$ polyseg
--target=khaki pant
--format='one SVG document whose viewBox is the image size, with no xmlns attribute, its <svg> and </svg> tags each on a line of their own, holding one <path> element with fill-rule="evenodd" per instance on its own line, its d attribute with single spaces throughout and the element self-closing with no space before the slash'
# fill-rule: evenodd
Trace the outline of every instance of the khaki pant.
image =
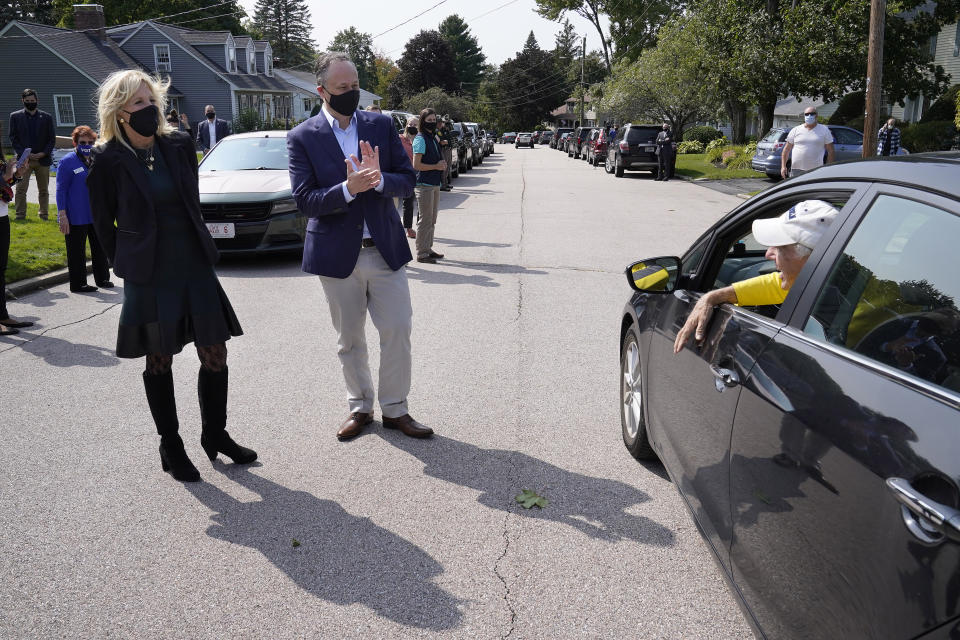
<svg viewBox="0 0 960 640">
<path fill-rule="evenodd" d="M 38 189 L 39 211 L 39 217 L 44 220 L 48 219 L 49 205 L 49 193 L 48 188 L 50 173 L 50 167 L 40 165 L 38 160 L 29 160 L 28 168 L 20 182 L 16 184 L 15 201 L 15 215 L 17 219 L 25 219 L 27 208 L 27 195 L 31 174 L 35 175 Z"/>
<path fill-rule="evenodd" d="M 416 185 L 416 195 L 420 213 L 420 217 L 417 228 L 416 249 L 418 258 L 424 258 L 429 256 L 432 250 L 435 226 L 437 220 L 440 188 L 439 186 L 428 186 Z"/>
</svg>

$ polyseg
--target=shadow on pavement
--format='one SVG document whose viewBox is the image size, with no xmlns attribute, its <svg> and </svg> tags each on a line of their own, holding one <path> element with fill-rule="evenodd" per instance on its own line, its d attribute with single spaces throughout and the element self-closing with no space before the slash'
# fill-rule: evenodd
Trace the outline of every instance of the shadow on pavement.
<svg viewBox="0 0 960 640">
<path fill-rule="evenodd" d="M 435 242 L 458 248 L 461 247 L 481 247 L 504 248 L 512 246 L 510 243 L 501 243 L 479 242 L 474 241 L 448 238 L 434 237 Z"/>
<path fill-rule="evenodd" d="M 671 546 L 674 542 L 674 534 L 670 529 L 645 517 L 627 513 L 630 507 L 651 500 L 647 494 L 625 483 L 575 473 L 513 450 L 486 449 L 437 435 L 428 440 L 414 440 L 399 434 L 380 429 L 376 432 L 385 441 L 422 461 L 426 475 L 481 492 L 478 502 L 488 507 L 522 516 L 552 520 L 569 526 L 594 538 L 614 542 L 626 539 L 657 546 Z M 545 509 L 522 509 L 513 499 L 523 489 L 533 489 L 550 501 Z"/>
<path fill-rule="evenodd" d="M 430 284 L 467 284 L 485 287 L 499 287 L 500 283 L 485 275 L 470 275 L 442 270 L 444 266 L 455 267 L 461 269 L 485 271 L 489 273 L 500 274 L 547 275 L 546 271 L 526 268 L 518 265 L 459 261 L 447 259 L 443 259 L 432 268 L 426 268 L 415 266 L 416 262 L 408 263 L 407 270 L 408 278 Z"/>
<path fill-rule="evenodd" d="M 23 351 L 39 358 L 43 358 L 46 364 L 58 367 L 70 367 L 74 366 L 93 367 L 111 367 L 119 365 L 120 361 L 112 348 L 105 348 L 95 345 L 76 343 L 46 335 L 31 335 L 30 331 L 38 327 L 21 329 L 19 334 L 10 337 L 10 342 L 14 343 L 13 339 L 20 338 L 17 344 Z"/>
<path fill-rule="evenodd" d="M 384 617 L 406 626 L 438 630 L 455 628 L 462 620 L 459 601 L 431 581 L 444 571 L 441 565 L 420 548 L 365 518 L 351 515 L 334 501 L 320 499 L 307 492 L 292 490 L 250 472 L 249 468 L 218 463 L 214 466 L 228 478 L 259 495 L 261 499 L 250 502 L 240 502 L 210 483 L 188 483 L 184 485 L 197 500 L 214 512 L 207 534 L 213 538 L 255 549 L 307 593 L 339 605 L 362 604 Z"/>
</svg>

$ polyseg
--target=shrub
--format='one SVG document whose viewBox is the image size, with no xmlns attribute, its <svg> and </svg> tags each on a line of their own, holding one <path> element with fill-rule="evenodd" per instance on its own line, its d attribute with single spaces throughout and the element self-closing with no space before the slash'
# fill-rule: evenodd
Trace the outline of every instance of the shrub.
<svg viewBox="0 0 960 640">
<path fill-rule="evenodd" d="M 706 147 L 705 150 L 708 162 L 717 162 L 721 160 L 723 152 L 728 145 L 728 141 L 724 136 L 711 141 Z"/>
<path fill-rule="evenodd" d="M 960 94 L 960 84 L 953 86 L 944 94 L 931 105 L 929 109 L 925 112 L 920 121 L 922 123 L 946 121 L 955 121 L 957 114 L 957 99 Z"/>
<path fill-rule="evenodd" d="M 854 126 L 849 124 L 850 121 L 863 116 L 865 109 L 865 93 L 862 91 L 856 91 L 845 95 L 840 101 L 835 112 L 828 119 L 827 124 Z"/>
<path fill-rule="evenodd" d="M 748 169 L 752 168 L 752 159 L 756 153 L 757 147 L 757 143 L 753 142 L 739 149 L 738 153 L 729 161 L 726 163 L 728 168 L 733 169 Z"/>
<path fill-rule="evenodd" d="M 844 125 L 858 130 L 859 131 L 863 132 L 864 128 L 865 120 L 864 116 L 862 114 L 846 122 L 845 121 Z M 886 121 L 886 118 L 881 118 L 876 122 L 881 123 Z"/>
<path fill-rule="evenodd" d="M 957 133 L 956 125 L 951 121 L 939 121 L 937 122 L 915 123 L 902 130 L 901 145 L 912 153 L 930 151 L 949 150 L 954 143 Z"/>
<path fill-rule="evenodd" d="M 678 154 L 700 154 L 705 152 L 705 146 L 700 140 L 687 140 L 689 141 L 684 141 L 678 144 L 677 150 Z"/>
<path fill-rule="evenodd" d="M 240 133 L 260 130 L 262 126 L 258 112 L 253 109 L 246 109 L 239 112 L 235 117 L 233 123 L 233 132 Z"/>
<path fill-rule="evenodd" d="M 737 156 L 739 152 L 736 147 L 730 147 L 732 148 L 727 148 L 722 151 L 721 160 L 722 164 L 728 166 Z"/>
<path fill-rule="evenodd" d="M 705 145 L 716 139 L 722 138 L 724 134 L 710 126 L 695 126 L 685 131 L 682 137 L 683 141 L 698 141 Z"/>
</svg>

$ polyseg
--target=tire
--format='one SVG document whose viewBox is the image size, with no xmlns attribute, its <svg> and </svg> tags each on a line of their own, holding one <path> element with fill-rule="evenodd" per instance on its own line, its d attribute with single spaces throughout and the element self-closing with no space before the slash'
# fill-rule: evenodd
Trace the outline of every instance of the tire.
<svg viewBox="0 0 960 640">
<path fill-rule="evenodd" d="M 604 169 L 607 174 L 612 174 L 613 172 L 613 168 L 609 160 L 609 156 L 606 156 L 604 160 Z"/>
<path fill-rule="evenodd" d="M 624 173 L 624 169 L 621 163 L 619 156 L 615 157 L 614 175 L 619 178 L 623 177 Z"/>
<path fill-rule="evenodd" d="M 626 334 L 621 348 L 620 369 L 620 405 L 622 436 L 625 446 L 632 456 L 639 460 L 647 460 L 656 459 L 656 454 L 650 443 L 645 423 L 641 365 L 640 364 L 640 352 L 635 328 L 631 326 Z"/>
<path fill-rule="evenodd" d="M 573 153 L 572 152 L 568 147 L 567 152 L 568 158 L 573 157 Z"/>
<path fill-rule="evenodd" d="M 594 167 L 598 166 L 599 162 L 599 160 L 596 155 L 597 154 L 593 154 L 591 165 Z"/>
</svg>

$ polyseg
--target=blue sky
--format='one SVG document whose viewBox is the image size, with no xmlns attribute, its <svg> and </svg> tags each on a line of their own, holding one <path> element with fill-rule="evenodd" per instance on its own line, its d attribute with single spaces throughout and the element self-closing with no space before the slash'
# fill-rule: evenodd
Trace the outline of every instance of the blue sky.
<svg viewBox="0 0 960 640">
<path fill-rule="evenodd" d="M 408 23 L 374 39 L 374 46 L 396 60 L 401 54 L 405 43 L 414 35 L 424 29 L 435 29 L 446 16 L 456 13 L 466 20 L 489 62 L 499 64 L 515 55 L 522 47 L 531 29 L 544 49 L 552 48 L 559 24 L 542 18 L 535 13 L 535 0 L 516 0 L 501 8 L 508 0 L 447 0 L 440 5 Z M 441 0 L 362 0 L 356 2 L 308 0 L 313 22 L 313 39 L 323 49 L 339 30 L 353 26 L 361 31 L 376 35 L 391 28 L 438 3 Z M 587 35 L 587 50 L 599 49 L 599 38 L 594 27 L 584 19 L 572 14 L 568 17 L 580 36 Z M 256 0 L 241 0 L 242 7 L 252 16 Z"/>
</svg>

